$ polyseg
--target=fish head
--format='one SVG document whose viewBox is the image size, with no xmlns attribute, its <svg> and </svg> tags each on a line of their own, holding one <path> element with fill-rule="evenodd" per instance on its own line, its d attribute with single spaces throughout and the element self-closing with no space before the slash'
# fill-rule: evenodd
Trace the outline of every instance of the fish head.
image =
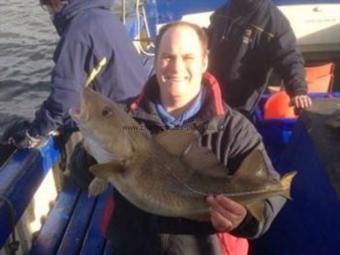
<svg viewBox="0 0 340 255">
<path fill-rule="evenodd" d="M 100 162 L 106 161 L 113 158 L 119 158 L 125 156 L 131 152 L 132 148 L 131 139 L 125 131 L 123 126 L 128 126 L 133 119 L 117 104 L 109 99 L 101 95 L 89 88 L 84 88 L 81 96 L 79 108 L 70 109 L 69 113 L 71 117 L 77 124 L 84 138 L 85 149 Z"/>
</svg>

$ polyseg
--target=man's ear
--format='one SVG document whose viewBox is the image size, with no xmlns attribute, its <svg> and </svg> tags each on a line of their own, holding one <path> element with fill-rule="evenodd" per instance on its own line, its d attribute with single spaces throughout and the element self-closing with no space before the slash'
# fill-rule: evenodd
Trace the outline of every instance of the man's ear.
<svg viewBox="0 0 340 255">
<path fill-rule="evenodd" d="M 207 54 L 204 54 L 203 58 L 202 62 L 203 60 L 203 66 L 202 64 L 203 68 L 202 73 L 205 73 L 207 71 L 209 59 L 208 56 L 208 51 Z"/>
<path fill-rule="evenodd" d="M 155 54 L 153 60 L 153 68 L 156 69 L 157 64 L 158 54 Z"/>
</svg>

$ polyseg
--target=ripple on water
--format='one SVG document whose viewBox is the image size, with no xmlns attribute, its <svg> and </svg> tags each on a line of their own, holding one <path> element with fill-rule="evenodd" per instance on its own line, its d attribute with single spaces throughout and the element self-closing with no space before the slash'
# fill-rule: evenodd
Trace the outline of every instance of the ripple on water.
<svg viewBox="0 0 340 255">
<path fill-rule="evenodd" d="M 41 9 L 37 0 L 13 0 L 9 1 L 1 1 L 0 6 L 0 134 L 6 123 L 23 116 L 31 119 L 39 105 L 48 97 L 50 74 L 53 64 L 51 60 L 55 45 L 58 39 L 55 29 L 51 23 L 48 14 Z"/>
</svg>

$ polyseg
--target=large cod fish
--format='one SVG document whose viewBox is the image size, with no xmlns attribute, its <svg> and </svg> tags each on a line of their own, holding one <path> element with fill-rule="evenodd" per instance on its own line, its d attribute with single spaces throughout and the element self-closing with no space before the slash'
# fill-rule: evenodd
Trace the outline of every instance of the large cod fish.
<svg viewBox="0 0 340 255">
<path fill-rule="evenodd" d="M 255 150 L 243 161 L 240 167 L 233 176 L 228 176 L 225 168 L 211 151 L 198 145 L 199 134 L 196 130 L 180 129 L 165 131 L 155 136 L 151 135 L 148 130 L 131 118 L 120 106 L 90 89 L 85 87 L 82 96 L 80 109 L 70 109 L 70 115 L 78 124 L 80 130 L 83 135 L 85 148 L 100 164 L 91 167 L 90 171 L 96 176 L 94 183 L 102 179 L 107 180 L 129 201 L 141 209 L 154 214 L 173 217 L 183 217 L 196 220 L 209 220 L 208 204 L 205 197 L 210 194 L 223 194 L 247 207 L 254 217 L 260 219 L 262 214 L 261 201 L 272 196 L 281 195 L 289 198 L 291 181 L 296 173 L 291 171 L 280 180 L 276 180 L 267 168 L 261 151 Z"/>
</svg>

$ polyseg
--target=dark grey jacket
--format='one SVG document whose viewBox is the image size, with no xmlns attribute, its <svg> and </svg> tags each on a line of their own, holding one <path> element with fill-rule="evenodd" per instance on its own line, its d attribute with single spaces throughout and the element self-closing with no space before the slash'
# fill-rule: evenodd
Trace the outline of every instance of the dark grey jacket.
<svg viewBox="0 0 340 255">
<path fill-rule="evenodd" d="M 170 253 L 174 254 L 219 254 L 217 250 L 219 249 L 217 239 L 213 234 L 216 232 L 211 223 L 202 223 L 180 218 L 161 217 L 144 212 L 134 206 L 124 199 L 119 193 L 115 191 L 115 202 L 114 211 L 109 230 L 109 234 L 116 254 L 167 254 L 166 250 L 175 247 L 179 248 L 179 253 Z M 206 92 L 206 99 L 199 113 L 185 124 L 186 128 L 194 127 L 204 132 L 208 130 L 208 134 L 202 138 L 202 145 L 210 148 L 221 162 L 226 165 L 226 171 L 232 175 L 238 168 L 243 159 L 255 148 L 261 148 L 267 160 L 268 167 L 273 171 L 274 178 L 278 178 L 278 174 L 274 171 L 263 146 L 261 137 L 252 124 L 241 114 L 226 106 L 221 99 L 219 87 L 215 79 L 211 75 L 207 74 L 204 81 Z M 159 97 L 158 85 L 155 77 L 152 77 L 147 84 L 141 96 L 131 104 L 133 110 L 130 110 L 131 115 L 139 122 L 144 124 L 153 134 L 167 130 L 158 115 L 155 105 Z M 241 237 L 256 238 L 265 232 L 286 200 L 280 197 L 275 197 L 265 201 L 264 221 L 259 222 L 249 214 L 244 221 L 232 234 Z M 215 115 L 222 115 L 215 121 L 210 121 Z M 186 242 L 188 247 L 182 250 L 177 246 L 185 246 Z M 197 250 L 204 251 L 204 253 L 189 253 Z M 191 243 L 197 242 L 196 246 Z"/>
<path fill-rule="evenodd" d="M 257 0 L 257 4 L 251 9 L 246 11 L 230 1 L 217 10 L 211 17 L 211 23 L 208 30 L 210 43 L 210 62 L 209 71 L 215 75 L 221 85 L 223 96 L 228 105 L 235 107 L 242 111 L 251 112 L 254 108 L 259 100 L 261 95 L 266 87 L 271 68 L 273 68 L 283 79 L 286 90 L 290 96 L 303 95 L 307 93 L 307 87 L 304 78 L 304 61 L 302 56 L 296 48 L 296 39 L 288 21 L 285 17 L 270 0 Z"/>
</svg>

